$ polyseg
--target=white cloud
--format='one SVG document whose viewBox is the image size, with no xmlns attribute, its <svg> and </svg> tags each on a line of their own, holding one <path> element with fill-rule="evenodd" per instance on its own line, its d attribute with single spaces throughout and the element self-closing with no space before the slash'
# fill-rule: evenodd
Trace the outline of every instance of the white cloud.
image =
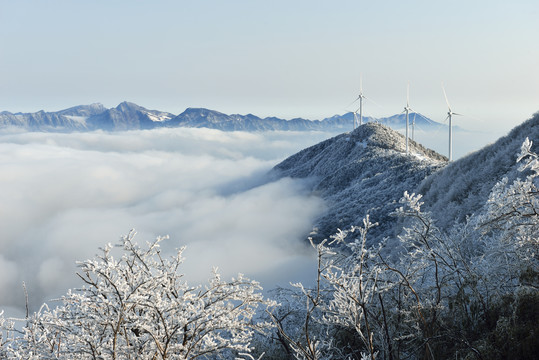
<svg viewBox="0 0 539 360">
<path fill-rule="evenodd" d="M 192 282 L 201 282 L 208 278 L 213 265 L 218 266 L 227 278 L 241 272 L 263 282 L 268 287 L 300 279 L 311 260 L 312 252 L 305 244 L 302 237 L 310 230 L 313 218 L 324 209 L 321 200 L 306 194 L 301 181 L 288 179 L 268 183 L 264 176 L 269 169 L 286 156 L 328 137 L 325 133 L 272 132 L 255 134 L 238 132 L 227 133 L 204 129 L 164 129 L 152 131 L 137 131 L 114 133 L 51 134 L 47 133 L 0 133 L 0 197 L 3 203 L 0 209 L 0 308 L 16 307 L 23 303 L 22 281 L 26 283 L 33 308 L 77 285 L 75 261 L 92 257 L 105 243 L 114 242 L 134 227 L 138 232 L 137 239 L 142 243 L 161 235 L 171 235 L 162 246 L 168 251 L 186 244 L 184 273 Z"/>
<path fill-rule="evenodd" d="M 17 281 L 18 277 L 18 271 L 17 264 L 13 261 L 7 259 L 0 253 L 0 289 L 5 289 L 12 288 Z M 10 294 L 6 294 L 7 297 Z"/>
</svg>

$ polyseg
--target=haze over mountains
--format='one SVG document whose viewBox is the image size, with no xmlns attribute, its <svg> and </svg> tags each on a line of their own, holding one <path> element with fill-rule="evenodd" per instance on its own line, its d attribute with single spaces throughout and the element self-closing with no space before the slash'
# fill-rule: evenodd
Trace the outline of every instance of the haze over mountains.
<svg viewBox="0 0 539 360">
<path fill-rule="evenodd" d="M 349 112 L 343 115 L 337 115 L 320 120 L 311 120 L 300 118 L 288 120 L 272 117 L 261 118 L 251 114 L 243 115 L 235 114 L 229 115 L 216 111 L 203 108 L 189 108 L 179 115 L 175 115 L 167 112 L 147 109 L 133 103 L 123 102 L 116 107 L 108 109 L 101 104 L 81 105 L 56 112 L 12 113 L 5 111 L 0 113 L 0 128 L 14 127 L 32 131 L 58 131 L 62 132 L 99 130 L 114 131 L 149 129 L 164 127 L 178 127 L 209 128 L 227 131 L 247 131 L 292 130 L 297 131 L 312 130 L 351 130 L 353 122 L 353 113 Z M 364 117 L 365 122 L 377 121 L 396 127 L 403 127 L 405 122 L 404 113 L 390 117 L 377 119 L 370 117 Z M 420 114 L 411 114 L 410 121 L 415 120 L 416 124 L 423 129 L 445 127 L 445 125 L 433 121 Z"/>
</svg>

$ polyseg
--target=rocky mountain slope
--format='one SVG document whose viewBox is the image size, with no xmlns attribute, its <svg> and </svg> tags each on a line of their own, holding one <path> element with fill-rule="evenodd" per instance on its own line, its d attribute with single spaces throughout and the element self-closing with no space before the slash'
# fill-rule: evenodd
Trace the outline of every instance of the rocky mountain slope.
<svg viewBox="0 0 539 360">
<path fill-rule="evenodd" d="M 312 191 L 326 200 L 327 210 L 316 222 L 317 229 L 312 236 L 318 241 L 328 237 L 336 232 L 337 228 L 346 229 L 353 225 L 361 225 L 364 217 L 369 214 L 371 221 L 380 224 L 371 231 L 370 240 L 375 242 L 392 233 L 397 220 L 390 216 L 405 191 L 413 191 L 428 176 L 445 166 L 447 158 L 410 140 L 410 155 L 405 155 L 405 139 L 403 135 L 383 125 L 376 123 L 366 123 L 350 133 L 345 133 L 303 150 L 280 163 L 272 171 L 272 175 L 278 177 L 306 178 L 310 181 Z"/>
</svg>

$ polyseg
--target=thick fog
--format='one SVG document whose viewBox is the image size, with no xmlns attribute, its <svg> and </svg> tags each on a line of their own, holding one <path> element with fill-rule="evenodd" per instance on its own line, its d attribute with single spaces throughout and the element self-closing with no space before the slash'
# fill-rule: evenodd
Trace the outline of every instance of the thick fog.
<svg viewBox="0 0 539 360">
<path fill-rule="evenodd" d="M 207 129 L 165 129 L 161 130 L 110 133 L 101 132 L 66 134 L 36 133 L 4 133 L 0 134 L 0 255 L 0 307 L 15 312 L 24 308 L 23 281 L 27 287 L 32 309 L 78 285 L 75 261 L 90 258 L 105 244 L 114 243 L 133 228 L 138 232 L 136 238 L 141 244 L 161 235 L 170 235 L 162 246 L 167 252 L 186 244 L 184 272 L 191 283 L 200 283 L 209 278 L 211 266 L 218 266 L 224 277 L 233 276 L 239 272 L 260 281 L 268 288 L 310 278 L 314 275 L 313 251 L 305 242 L 305 235 L 311 230 L 313 219 L 325 208 L 322 200 L 307 193 L 301 181 L 288 179 L 269 181 L 266 172 L 281 160 L 299 150 L 331 136 L 325 133 L 311 132 L 226 133 Z"/>
</svg>

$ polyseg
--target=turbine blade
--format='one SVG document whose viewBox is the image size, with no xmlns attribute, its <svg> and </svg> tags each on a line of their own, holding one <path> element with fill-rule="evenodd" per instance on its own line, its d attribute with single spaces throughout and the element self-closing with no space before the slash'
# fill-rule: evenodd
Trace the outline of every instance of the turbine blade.
<svg viewBox="0 0 539 360">
<path fill-rule="evenodd" d="M 407 88 L 407 107 L 409 107 L 409 89 L 410 85 L 408 81 Z"/>
<path fill-rule="evenodd" d="M 446 93 L 443 83 L 442 81 L 442 88 L 446 103 L 449 109 L 450 111 L 451 109 Z"/>
<path fill-rule="evenodd" d="M 346 106 L 346 108 L 350 107 L 352 105 L 360 99 L 360 96 L 359 96 L 354 100 L 350 103 L 350 104 Z"/>
<path fill-rule="evenodd" d="M 363 98 L 371 102 L 377 106 L 381 108 L 383 107 L 376 102 L 370 98 L 365 96 L 363 96 Z"/>
<path fill-rule="evenodd" d="M 463 116 L 465 115 L 458 113 L 456 113 L 452 112 L 452 115 Z"/>
</svg>

